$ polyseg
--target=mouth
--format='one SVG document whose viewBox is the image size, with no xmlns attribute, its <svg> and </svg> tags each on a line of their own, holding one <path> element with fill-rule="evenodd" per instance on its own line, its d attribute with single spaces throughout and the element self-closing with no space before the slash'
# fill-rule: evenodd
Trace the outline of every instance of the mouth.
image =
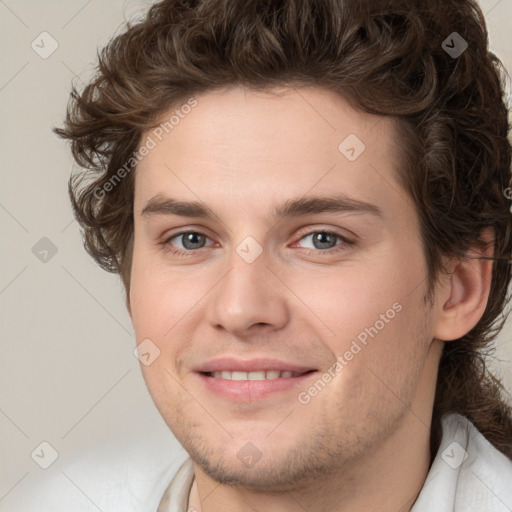
<svg viewBox="0 0 512 512">
<path fill-rule="evenodd" d="M 317 370 L 310 370 L 299 372 L 272 370 L 258 370 L 250 372 L 223 370 L 208 372 L 197 372 L 201 382 L 207 392 L 232 403 L 243 403 L 260 401 L 272 397 L 295 400 L 295 395 L 308 386 L 307 381 L 317 374 Z M 292 397 L 285 395 L 293 393 Z"/>
<path fill-rule="evenodd" d="M 302 372 L 293 372 L 288 370 L 284 371 L 274 370 L 260 370 L 248 372 L 241 371 L 221 370 L 222 371 L 204 372 L 200 372 L 204 375 L 217 379 L 224 379 L 234 381 L 258 381 L 271 380 L 285 378 L 295 378 L 316 371 L 314 370 L 310 370 Z"/>
</svg>

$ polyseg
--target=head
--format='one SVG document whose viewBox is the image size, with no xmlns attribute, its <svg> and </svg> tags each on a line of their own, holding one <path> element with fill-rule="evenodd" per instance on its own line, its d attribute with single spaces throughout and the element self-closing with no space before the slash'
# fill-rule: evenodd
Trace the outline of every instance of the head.
<svg viewBox="0 0 512 512">
<path fill-rule="evenodd" d="M 186 449 L 212 473 L 227 482 L 248 482 L 249 476 L 230 469 L 247 440 L 268 458 L 259 466 L 276 481 L 296 478 L 305 467 L 320 471 L 336 458 L 340 464 L 357 458 L 395 430 L 420 395 L 425 401 L 425 422 L 432 425 L 431 445 L 437 447 L 441 415 L 451 411 L 466 415 L 499 449 L 511 456 L 512 411 L 502 399 L 500 383 L 486 370 L 484 356 L 503 324 L 512 249 L 510 201 L 511 155 L 499 61 L 488 53 L 485 20 L 474 1 L 429 2 L 428 7 L 406 0 L 387 2 L 316 1 L 248 2 L 174 0 L 156 3 L 145 18 L 112 40 L 99 57 L 98 76 L 81 91 L 73 91 L 64 128 L 56 132 L 72 141 L 73 154 L 83 170 L 70 179 L 70 195 L 88 250 L 102 267 L 121 276 L 138 343 L 150 338 L 162 354 L 142 371 L 157 408 Z M 206 414 L 208 398 L 199 374 L 216 355 L 235 354 L 293 357 L 293 361 L 330 378 L 323 388 L 300 395 L 292 405 L 294 421 L 274 429 L 290 410 L 269 399 L 264 408 L 249 396 L 229 408 L 220 401 Z M 455 31 L 468 43 L 468 48 L 455 58 L 443 49 L 443 41 Z M 326 203 L 313 198 L 342 198 L 342 213 Z M 253 470 L 251 484 L 265 486 Z"/>
</svg>

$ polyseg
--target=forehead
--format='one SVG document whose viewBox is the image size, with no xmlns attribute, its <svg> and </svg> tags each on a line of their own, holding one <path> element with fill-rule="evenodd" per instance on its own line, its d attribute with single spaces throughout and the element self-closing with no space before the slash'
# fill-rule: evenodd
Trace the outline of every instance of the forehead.
<svg viewBox="0 0 512 512">
<path fill-rule="evenodd" d="M 182 108 L 186 101 L 161 115 L 159 127 L 148 131 L 142 138 L 142 145 L 151 138 L 153 147 L 137 166 L 135 202 L 136 210 L 140 211 L 151 196 L 168 193 L 190 200 L 215 200 L 227 208 L 230 204 L 239 208 L 240 204 L 224 202 L 237 198 L 246 204 L 258 202 L 261 208 L 284 196 L 299 196 L 313 190 L 316 196 L 322 193 L 343 192 L 354 198 L 372 198 L 384 203 L 405 196 L 396 179 L 397 157 L 397 143 L 392 119 L 356 111 L 342 96 L 319 88 L 281 88 L 263 92 L 243 87 L 233 87 L 225 90 L 194 95 L 195 107 Z"/>
</svg>

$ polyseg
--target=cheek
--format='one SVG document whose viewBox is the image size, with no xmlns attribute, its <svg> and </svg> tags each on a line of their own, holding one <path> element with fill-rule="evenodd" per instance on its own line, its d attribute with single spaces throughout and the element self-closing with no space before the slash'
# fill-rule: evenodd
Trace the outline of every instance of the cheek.
<svg viewBox="0 0 512 512">
<path fill-rule="evenodd" d="M 176 382 L 176 372 L 174 364 L 187 339 L 181 330 L 184 317 L 190 308 L 189 301 L 186 296 L 192 293 L 178 281 L 172 279 L 159 269 L 148 259 L 143 258 L 141 254 L 134 254 L 132 268 L 130 293 L 132 317 L 137 344 L 147 344 L 149 339 L 152 354 L 159 354 L 147 365 L 141 360 L 140 366 L 144 380 L 155 404 L 164 418 L 169 417 L 167 409 L 169 403 L 175 404 L 181 399 L 180 387 Z"/>
<path fill-rule="evenodd" d="M 397 250 L 382 254 L 370 263 L 343 267 L 335 272 L 331 269 L 315 273 L 315 278 L 306 281 L 295 279 L 290 286 L 307 307 L 301 314 L 310 324 L 315 323 L 324 343 L 328 346 L 334 362 L 339 355 L 345 359 L 344 380 L 351 380 L 372 370 L 376 373 L 386 375 L 392 380 L 401 370 L 401 365 L 408 364 L 424 356 L 428 347 L 429 335 L 425 321 L 425 307 L 423 303 L 425 288 L 421 254 L 413 255 Z M 416 261 L 414 265 L 405 265 L 404 261 Z"/>
<path fill-rule="evenodd" d="M 194 279 L 176 270 L 172 271 L 158 260 L 154 255 L 140 248 L 136 245 L 133 257 L 131 276 L 130 299 L 133 322 L 138 342 L 141 336 L 163 340 L 176 323 L 186 314 L 197 300 L 198 292 L 195 285 L 200 282 L 194 273 Z"/>
<path fill-rule="evenodd" d="M 392 266 L 392 262 L 382 260 L 366 264 L 356 264 L 349 262 L 337 269 L 327 268 L 316 271 L 309 279 L 294 277 L 291 273 L 287 278 L 290 287 L 301 301 L 291 301 L 295 308 L 304 310 L 302 317 L 319 320 L 319 325 L 326 334 L 326 339 L 338 340 L 339 348 L 343 347 L 346 341 L 353 338 L 380 319 L 380 315 L 391 309 L 390 316 L 394 316 L 393 304 L 404 299 L 404 274 Z"/>
<path fill-rule="evenodd" d="M 211 287 L 210 283 L 215 278 L 199 270 L 191 272 L 189 268 L 173 269 L 161 264 L 156 264 L 139 257 L 134 259 L 132 275 L 131 297 L 132 305 L 132 317 L 137 343 L 147 339 L 156 345 L 160 355 L 150 366 L 140 365 L 147 385 L 153 396 L 162 396 L 161 391 L 165 389 L 166 400 L 180 389 L 175 388 L 175 378 L 182 379 L 183 362 L 189 351 L 196 333 L 204 316 L 200 310 L 204 307 L 204 299 Z"/>
</svg>

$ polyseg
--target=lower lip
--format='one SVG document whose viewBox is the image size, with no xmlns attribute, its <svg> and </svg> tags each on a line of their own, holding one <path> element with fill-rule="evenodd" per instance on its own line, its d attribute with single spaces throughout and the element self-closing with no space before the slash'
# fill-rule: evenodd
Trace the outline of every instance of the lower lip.
<svg viewBox="0 0 512 512">
<path fill-rule="evenodd" d="M 234 401 L 252 401 L 264 398 L 270 395 L 289 390 L 302 385 L 317 372 L 313 371 L 296 377 L 281 378 L 261 380 L 246 380 L 240 381 L 211 377 L 203 373 L 197 373 L 208 390 L 224 398 Z"/>
</svg>

